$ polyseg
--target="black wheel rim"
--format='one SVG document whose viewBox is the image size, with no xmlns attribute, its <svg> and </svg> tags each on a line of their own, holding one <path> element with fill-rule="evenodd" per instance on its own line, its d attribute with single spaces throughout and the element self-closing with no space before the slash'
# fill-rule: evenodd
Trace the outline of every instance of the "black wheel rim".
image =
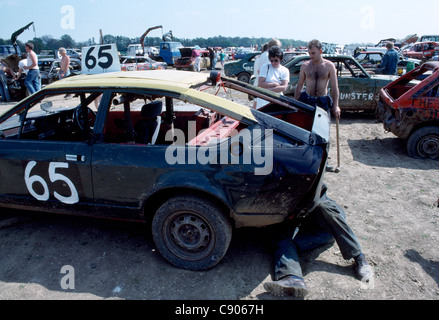
<svg viewBox="0 0 439 320">
<path fill-rule="evenodd" d="M 190 261 L 197 261 L 206 258 L 213 250 L 215 239 L 210 224 L 198 214 L 191 212 L 183 211 L 181 212 L 177 212 L 169 216 L 164 223 L 164 239 L 168 248 L 173 254 L 182 259 Z"/>
<path fill-rule="evenodd" d="M 439 157 L 439 137 L 435 135 L 429 135 L 424 137 L 419 141 L 418 146 L 418 152 L 421 156 L 434 159 Z"/>
</svg>

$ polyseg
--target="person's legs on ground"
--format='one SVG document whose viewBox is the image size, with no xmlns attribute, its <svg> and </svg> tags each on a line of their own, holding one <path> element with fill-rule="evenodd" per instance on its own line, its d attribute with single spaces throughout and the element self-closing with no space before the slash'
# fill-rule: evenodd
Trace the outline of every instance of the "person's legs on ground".
<svg viewBox="0 0 439 320">
<path fill-rule="evenodd" d="M 324 192 L 317 207 L 314 211 L 318 218 L 323 228 L 333 235 L 341 251 L 343 258 L 347 260 L 354 259 L 355 261 L 355 271 L 358 278 L 362 281 L 369 281 L 372 275 L 372 271 L 363 254 L 361 246 L 356 236 L 352 230 L 348 225 L 346 221 L 346 216 L 344 210 L 334 201 L 326 195 L 326 187 L 324 187 Z"/>
</svg>

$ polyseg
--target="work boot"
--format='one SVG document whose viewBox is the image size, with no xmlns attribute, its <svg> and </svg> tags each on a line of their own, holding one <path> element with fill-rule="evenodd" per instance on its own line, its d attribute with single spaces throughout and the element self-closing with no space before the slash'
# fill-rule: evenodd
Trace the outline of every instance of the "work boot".
<svg viewBox="0 0 439 320">
<path fill-rule="evenodd" d="M 372 274 L 372 269 L 368 263 L 364 255 L 365 254 L 361 254 L 355 258 L 354 259 L 354 264 L 355 272 L 359 280 L 363 282 L 368 282 L 371 280 Z"/>
<path fill-rule="evenodd" d="M 294 276 L 288 276 L 276 281 L 268 282 L 264 284 L 264 289 L 273 295 L 278 297 L 291 296 L 298 298 L 304 298 L 308 292 L 306 285 L 303 278 L 298 277 Z"/>
</svg>

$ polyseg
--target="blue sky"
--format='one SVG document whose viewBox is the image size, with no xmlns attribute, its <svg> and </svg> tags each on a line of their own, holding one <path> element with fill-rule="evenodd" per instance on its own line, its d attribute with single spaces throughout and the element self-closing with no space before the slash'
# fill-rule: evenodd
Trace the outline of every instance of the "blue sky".
<svg viewBox="0 0 439 320">
<path fill-rule="evenodd" d="M 34 20 L 36 36 L 50 35 L 57 38 L 64 34 L 69 34 L 77 41 L 84 41 L 92 37 L 99 38 L 99 28 L 106 34 L 139 37 L 149 27 L 163 25 L 163 32 L 173 31 L 174 36 L 181 38 L 211 37 L 215 36 L 266 37 L 286 38 L 306 41 L 316 38 L 322 41 L 340 44 L 346 44 L 356 42 L 370 42 L 375 43 L 384 38 L 403 38 L 410 34 L 439 34 L 437 15 L 439 11 L 439 0 L 423 0 L 422 5 L 410 0 L 370 0 L 366 1 L 326 0 L 307 1 L 303 0 L 250 1 L 228 0 L 211 1 L 169 0 L 155 1 L 123 0 L 0 0 L 0 38 L 9 39 L 12 33 Z M 19 38 L 22 42 L 32 39 L 35 34 L 32 28 L 24 32 Z M 161 30 L 154 30 L 148 36 L 162 36 Z"/>
</svg>

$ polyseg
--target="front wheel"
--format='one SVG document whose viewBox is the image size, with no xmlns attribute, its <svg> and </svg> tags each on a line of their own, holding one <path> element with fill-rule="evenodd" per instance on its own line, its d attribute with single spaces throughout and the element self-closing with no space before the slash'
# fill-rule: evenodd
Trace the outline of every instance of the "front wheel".
<svg viewBox="0 0 439 320">
<path fill-rule="evenodd" d="M 153 218 L 152 227 L 152 232 L 153 238 L 158 250 L 164 258 L 174 265 L 180 268 L 196 271 L 200 271 L 210 269 L 220 262 L 226 253 L 230 243 L 232 234 L 232 227 L 222 211 L 217 205 L 209 201 L 193 196 L 177 196 L 166 201 L 158 210 Z"/>
<path fill-rule="evenodd" d="M 422 158 L 436 159 L 439 158 L 439 127 L 435 126 L 428 126 L 419 129 L 412 133 L 408 140 L 407 144 L 407 148 L 409 156 L 417 158 L 421 157 Z"/>
<path fill-rule="evenodd" d="M 237 78 L 238 80 L 243 82 L 248 83 L 250 82 L 251 75 L 245 72 L 241 73 L 240 73 Z"/>
</svg>

